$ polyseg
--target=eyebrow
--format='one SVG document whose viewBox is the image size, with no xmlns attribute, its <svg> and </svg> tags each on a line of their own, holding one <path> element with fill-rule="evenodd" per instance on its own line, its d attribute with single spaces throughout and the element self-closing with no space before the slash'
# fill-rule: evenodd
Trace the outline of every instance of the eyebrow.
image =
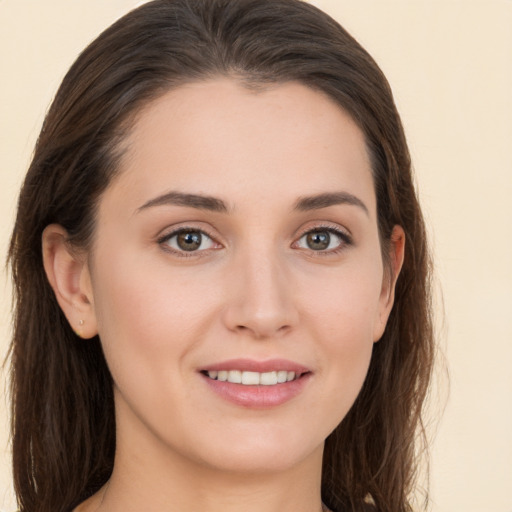
<svg viewBox="0 0 512 512">
<path fill-rule="evenodd" d="M 184 193 L 175 191 L 171 191 L 150 200 L 137 209 L 137 213 L 151 207 L 167 205 L 173 205 L 189 207 L 204 210 L 216 212 L 226 213 L 228 210 L 226 203 L 220 199 L 214 197 L 197 194 Z"/>
<path fill-rule="evenodd" d="M 350 193 L 342 191 L 339 192 L 323 193 L 299 198 L 295 205 L 294 209 L 300 211 L 307 211 L 325 208 L 337 205 L 345 204 L 359 207 L 369 216 L 369 210 L 362 200 Z"/>
<path fill-rule="evenodd" d="M 185 193 L 176 191 L 170 191 L 148 201 L 138 208 L 137 212 L 156 206 L 171 205 L 182 206 L 222 213 L 228 213 L 228 207 L 224 201 L 215 197 L 198 194 Z M 347 192 L 341 191 L 342 192 L 323 193 L 299 198 L 295 204 L 294 209 L 300 211 L 309 211 L 342 204 L 346 204 L 359 207 L 369 216 L 369 211 L 364 202 L 354 195 Z"/>
</svg>

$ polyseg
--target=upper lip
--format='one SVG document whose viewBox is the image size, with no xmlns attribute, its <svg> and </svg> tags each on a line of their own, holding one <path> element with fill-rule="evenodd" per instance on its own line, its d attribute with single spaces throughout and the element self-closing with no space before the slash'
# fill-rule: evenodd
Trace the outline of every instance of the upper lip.
<svg viewBox="0 0 512 512">
<path fill-rule="evenodd" d="M 257 372 L 262 373 L 274 371 L 292 371 L 298 374 L 309 373 L 311 370 L 305 366 L 289 360 L 283 359 L 271 359 L 263 361 L 254 360 L 252 359 L 241 358 L 239 359 L 232 359 L 212 364 L 201 368 L 200 370 L 205 372 L 212 371 L 226 371 L 233 370 Z"/>
</svg>

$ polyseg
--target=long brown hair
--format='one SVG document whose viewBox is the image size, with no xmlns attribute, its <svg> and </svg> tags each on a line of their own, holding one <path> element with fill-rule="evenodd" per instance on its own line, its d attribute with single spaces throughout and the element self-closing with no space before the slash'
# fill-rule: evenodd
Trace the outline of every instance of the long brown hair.
<svg viewBox="0 0 512 512">
<path fill-rule="evenodd" d="M 430 378 L 434 351 L 430 299 L 430 263 L 424 225 L 412 180 L 410 158 L 401 123 L 388 83 L 373 59 L 339 24 L 313 6 L 297 0 L 155 0 L 132 11 L 106 30 L 80 55 L 64 79 L 46 117 L 21 193 L 9 255 L 15 287 L 15 314 L 12 347 L 12 428 L 14 484 L 21 512 L 47 512 L 68 511 L 100 488 L 108 479 L 113 468 L 115 448 L 114 406 L 111 377 L 97 337 L 85 343 L 76 336 L 59 308 L 42 266 L 41 231 L 52 222 L 67 228 L 70 243 L 86 250 L 94 233 L 96 204 L 117 171 L 122 141 L 142 106 L 180 84 L 220 75 L 228 76 L 254 87 L 294 80 L 327 94 L 352 116 L 363 132 L 372 163 L 377 202 L 379 230 L 384 254 L 394 225 L 402 225 L 407 239 L 405 261 L 397 283 L 395 303 L 384 334 L 375 347 L 366 381 L 352 409 L 326 441 L 322 483 L 322 499 L 332 510 L 362 512 L 371 501 L 379 512 L 409 512 L 416 466 L 417 442 L 423 432 L 421 413 Z"/>
</svg>

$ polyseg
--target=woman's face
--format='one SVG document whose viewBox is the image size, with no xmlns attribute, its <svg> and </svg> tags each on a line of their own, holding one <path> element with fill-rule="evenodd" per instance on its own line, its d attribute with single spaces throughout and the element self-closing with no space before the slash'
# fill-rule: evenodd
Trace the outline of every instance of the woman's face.
<svg viewBox="0 0 512 512">
<path fill-rule="evenodd" d="M 183 85 L 155 101 L 141 112 L 128 139 L 120 173 L 100 199 L 95 240 L 83 284 L 92 309 L 88 324 L 95 323 L 114 380 L 119 451 L 129 452 L 135 459 L 162 454 L 209 468 L 244 471 L 278 470 L 321 457 L 323 441 L 347 413 L 363 384 L 374 344 L 382 334 L 392 301 L 392 291 L 384 276 L 376 216 L 376 202 L 371 171 L 362 133 L 348 115 L 322 94 L 297 83 L 279 84 L 254 92 L 227 78 Z"/>
</svg>

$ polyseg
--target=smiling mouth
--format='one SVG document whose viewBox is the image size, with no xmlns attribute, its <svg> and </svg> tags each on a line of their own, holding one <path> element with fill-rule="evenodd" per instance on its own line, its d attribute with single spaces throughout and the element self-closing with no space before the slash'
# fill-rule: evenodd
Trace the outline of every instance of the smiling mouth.
<svg viewBox="0 0 512 512">
<path fill-rule="evenodd" d="M 289 382 L 299 379 L 303 375 L 310 372 L 302 372 L 304 373 L 282 370 L 276 371 L 262 372 L 231 370 L 221 370 L 219 371 L 205 371 L 201 372 L 209 378 L 214 380 L 236 384 L 241 384 L 247 386 L 272 386 Z"/>
</svg>

